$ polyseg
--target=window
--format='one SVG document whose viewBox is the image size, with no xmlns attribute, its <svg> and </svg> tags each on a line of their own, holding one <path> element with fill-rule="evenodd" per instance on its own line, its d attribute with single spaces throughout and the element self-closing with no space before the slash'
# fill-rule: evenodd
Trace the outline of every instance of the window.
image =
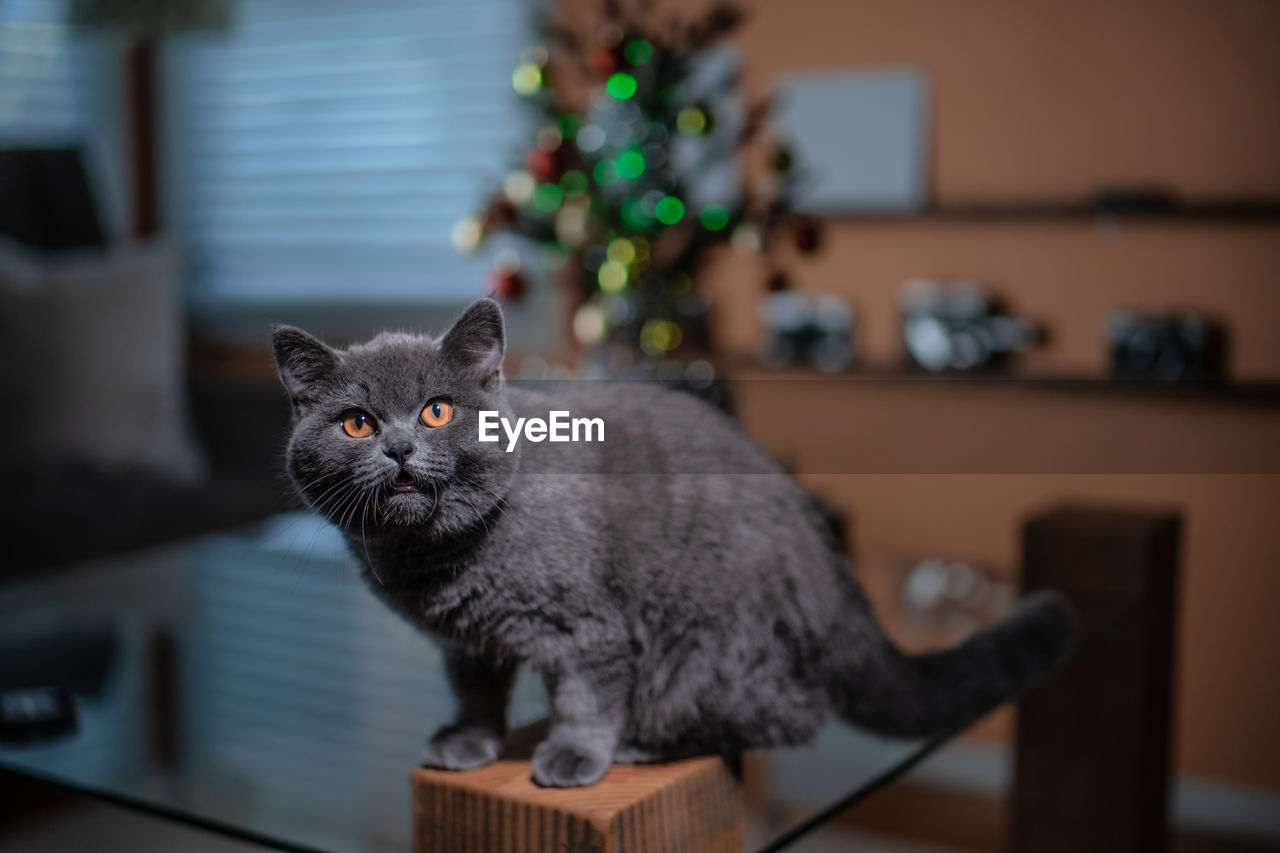
<svg viewBox="0 0 1280 853">
<path fill-rule="evenodd" d="M 479 206 L 528 137 L 527 118 L 511 89 L 511 69 L 531 37 L 532 0 L 384 0 L 358 4 L 345 0 L 242 0 L 233 7 L 233 24 L 228 32 L 171 39 L 166 55 L 168 216 L 191 261 L 190 294 L 193 308 L 309 302 L 362 304 L 461 301 L 480 294 L 487 261 L 457 256 L 448 239 L 453 221 Z"/>
<path fill-rule="evenodd" d="M 0 4 L 0 145 L 66 145 L 78 143 L 82 135 L 84 116 L 64 3 L 54 0 L 6 0 Z"/>
</svg>

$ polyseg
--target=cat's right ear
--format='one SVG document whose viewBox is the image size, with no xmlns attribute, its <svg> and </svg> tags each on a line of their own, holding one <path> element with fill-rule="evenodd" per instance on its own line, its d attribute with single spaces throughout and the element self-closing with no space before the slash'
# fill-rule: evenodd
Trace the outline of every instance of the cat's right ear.
<svg viewBox="0 0 1280 853">
<path fill-rule="evenodd" d="M 300 329 L 291 326 L 275 324 L 273 328 L 273 351 L 280 378 L 292 401 L 296 413 L 316 395 L 337 372 L 341 364 L 340 355 L 322 342 Z"/>
</svg>

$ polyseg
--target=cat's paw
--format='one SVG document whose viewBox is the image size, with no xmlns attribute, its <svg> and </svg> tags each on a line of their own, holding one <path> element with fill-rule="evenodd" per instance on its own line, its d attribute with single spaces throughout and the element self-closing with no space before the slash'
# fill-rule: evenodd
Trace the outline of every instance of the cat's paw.
<svg viewBox="0 0 1280 853">
<path fill-rule="evenodd" d="M 575 787 L 593 784 L 603 777 L 611 765 L 611 756 L 594 751 L 582 745 L 549 737 L 537 746 L 532 759 L 532 779 L 536 784 L 546 787 Z"/>
<path fill-rule="evenodd" d="M 500 751 L 501 740 L 495 731 L 486 727 L 453 725 L 442 728 L 433 737 L 424 750 L 423 763 L 428 767 L 450 770 L 470 770 L 485 766 L 497 759 Z"/>
</svg>

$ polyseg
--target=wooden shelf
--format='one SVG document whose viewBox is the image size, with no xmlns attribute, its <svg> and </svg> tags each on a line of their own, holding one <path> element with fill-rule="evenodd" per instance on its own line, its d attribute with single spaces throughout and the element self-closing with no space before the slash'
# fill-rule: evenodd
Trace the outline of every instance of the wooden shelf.
<svg viewBox="0 0 1280 853">
<path fill-rule="evenodd" d="M 1061 374 L 1000 373 L 992 372 L 969 374 L 944 373 L 934 374 L 898 367 L 863 367 L 827 374 L 804 366 L 772 368 L 747 360 L 728 364 L 726 378 L 731 381 L 786 380 L 887 382 L 913 385 L 928 390 L 973 388 L 985 390 L 1033 391 L 1105 395 L 1205 403 L 1273 407 L 1280 406 L 1280 381 L 1264 380 L 1232 380 L 1178 384 Z"/>
</svg>

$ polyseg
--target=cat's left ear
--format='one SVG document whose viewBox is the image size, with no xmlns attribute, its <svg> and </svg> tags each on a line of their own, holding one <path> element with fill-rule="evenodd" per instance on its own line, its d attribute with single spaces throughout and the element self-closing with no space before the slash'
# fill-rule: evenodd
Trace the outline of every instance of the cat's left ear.
<svg viewBox="0 0 1280 853">
<path fill-rule="evenodd" d="M 473 303 L 443 336 L 440 343 L 441 351 L 462 368 L 479 377 L 484 384 L 500 373 L 505 352 L 505 327 L 501 310 L 497 302 L 489 298 L 482 298 Z"/>
</svg>

